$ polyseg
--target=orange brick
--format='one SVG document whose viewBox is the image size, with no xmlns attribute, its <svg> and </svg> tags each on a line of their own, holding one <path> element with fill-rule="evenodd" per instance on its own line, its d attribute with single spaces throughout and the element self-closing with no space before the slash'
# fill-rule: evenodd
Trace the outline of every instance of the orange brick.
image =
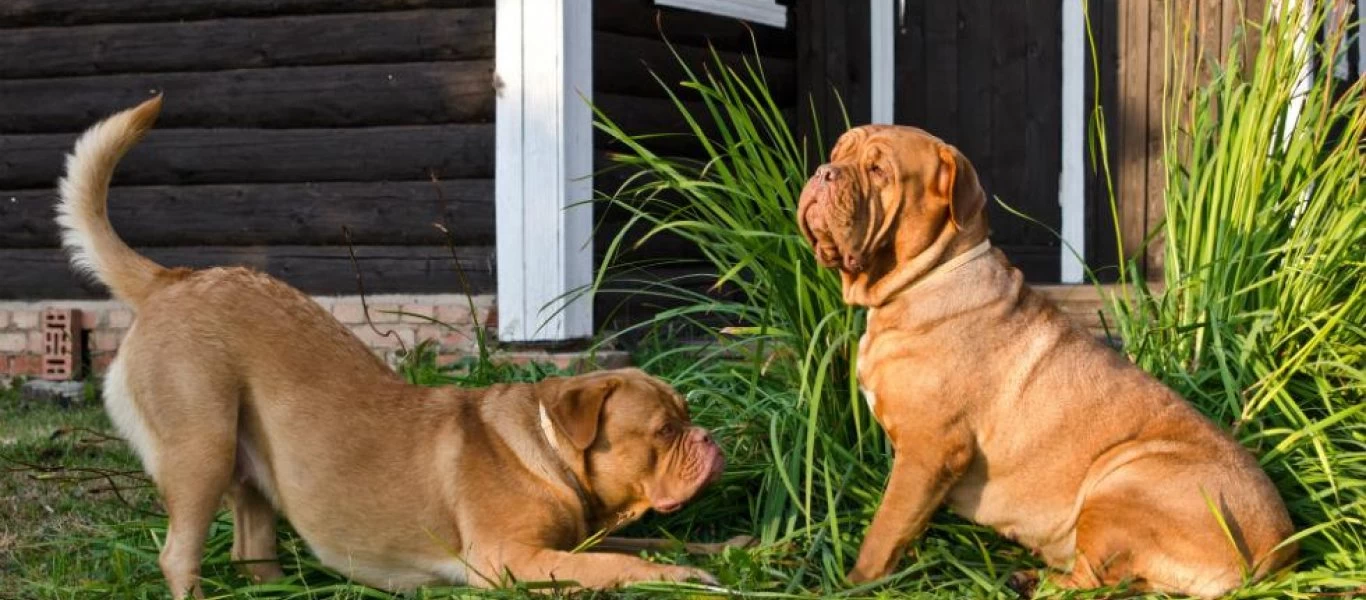
<svg viewBox="0 0 1366 600">
<path fill-rule="evenodd" d="M 351 330 L 362 342 L 372 349 L 397 349 L 404 347 L 411 349 L 415 346 L 416 340 L 415 331 L 411 328 L 387 326 L 380 326 L 374 329 L 364 325 L 352 325 Z"/>
<path fill-rule="evenodd" d="M 25 333 L 19 332 L 14 333 L 0 333 L 0 353 L 14 353 L 23 352 L 27 345 L 27 337 Z"/>
<path fill-rule="evenodd" d="M 11 312 L 11 321 L 14 328 L 21 329 L 32 329 L 38 327 L 39 319 L 39 311 L 35 310 L 21 310 Z"/>
<path fill-rule="evenodd" d="M 80 322 L 82 330 L 89 331 L 103 327 L 106 322 L 106 311 L 100 310 L 80 310 Z"/>
<path fill-rule="evenodd" d="M 113 352 L 96 353 L 91 359 L 91 365 L 93 372 L 101 374 L 107 372 L 109 367 L 117 355 Z"/>
<path fill-rule="evenodd" d="M 9 356 L 9 364 L 8 371 L 10 375 L 37 375 L 41 373 L 41 367 L 42 363 L 41 356 L 36 354 L 22 354 Z"/>
<path fill-rule="evenodd" d="M 126 329 L 131 326 L 134 319 L 134 314 L 132 310 L 120 308 L 108 310 L 107 319 L 108 328 Z"/>
<path fill-rule="evenodd" d="M 332 312 L 333 316 L 343 323 L 350 325 L 365 323 L 365 314 L 362 306 L 359 301 L 339 301 L 332 307 Z"/>
<path fill-rule="evenodd" d="M 27 332 L 27 342 L 26 349 L 28 352 L 41 354 L 44 351 L 45 343 L 44 333 L 40 330 L 35 330 Z"/>
<path fill-rule="evenodd" d="M 126 330 L 105 329 L 92 332 L 90 339 L 91 349 L 95 351 L 116 351 Z"/>
<path fill-rule="evenodd" d="M 400 309 L 400 305 L 388 303 L 390 304 L 370 304 L 370 318 L 372 323 L 398 323 L 401 315 L 397 314 Z"/>
<path fill-rule="evenodd" d="M 435 318 L 440 322 L 451 325 L 461 325 L 471 323 L 471 314 L 468 304 L 461 303 L 457 305 L 440 305 L 435 308 Z"/>
<path fill-rule="evenodd" d="M 406 304 L 401 307 L 402 315 L 400 315 L 400 321 L 406 323 L 430 323 L 435 316 L 436 307 L 429 304 L 418 304 L 412 305 Z"/>
</svg>

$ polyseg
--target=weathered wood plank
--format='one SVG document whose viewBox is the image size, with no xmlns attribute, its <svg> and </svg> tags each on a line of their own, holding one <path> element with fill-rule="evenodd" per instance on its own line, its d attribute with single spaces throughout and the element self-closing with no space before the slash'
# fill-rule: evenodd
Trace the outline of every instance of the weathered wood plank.
<svg viewBox="0 0 1366 600">
<path fill-rule="evenodd" d="M 191 2 L 183 0 L 8 0 L 0 3 L 0 28 L 130 22 L 198 20 L 219 18 L 360 12 L 429 8 L 492 7 L 493 0 L 196 0 Z"/>
<path fill-rule="evenodd" d="M 1148 79 L 1148 120 L 1146 146 L 1146 186 L 1144 230 L 1146 234 L 1155 234 L 1147 246 L 1144 258 L 1145 273 L 1148 278 L 1157 278 L 1162 271 L 1164 243 L 1158 226 L 1165 214 L 1164 196 L 1165 182 L 1165 167 L 1163 163 L 1163 114 L 1164 66 L 1167 61 L 1174 61 L 1177 48 L 1169 48 L 1164 37 L 1164 11 L 1171 8 L 1172 18 L 1193 20 L 1195 16 L 1195 4 L 1190 2 L 1171 5 L 1158 2 L 1149 4 Z M 1185 27 L 1181 22 L 1174 27 Z"/>
<path fill-rule="evenodd" d="M 492 60 L 451 62 L 252 69 L 204 73 L 165 73 L 0 81 L 0 130 L 9 133 L 65 133 L 81 131 L 104 116 L 145 99 L 149 90 L 161 91 L 167 98 L 157 126 L 164 128 L 184 127 L 295 128 L 492 122 L 493 116 Z"/>
<path fill-rule="evenodd" d="M 1085 78 L 1088 125 L 1087 186 L 1088 192 L 1086 230 L 1086 263 L 1102 281 L 1114 281 L 1117 277 L 1118 250 L 1116 244 L 1116 224 L 1110 203 L 1113 179 L 1108 181 L 1101 160 L 1107 160 L 1113 175 L 1117 166 L 1118 133 L 1123 124 L 1118 118 L 1118 3 L 1108 0 L 1088 0 L 1088 26 L 1095 37 L 1096 53 L 1094 58 L 1089 50 L 1085 54 L 1085 73 L 1095 73 L 1099 62 L 1099 82 L 1089 76 Z M 1106 119 L 1104 134 L 1108 156 L 1101 156 L 1099 144 L 1092 146 L 1092 137 L 1102 132 L 1094 131 L 1089 112 L 1098 100 Z"/>
<path fill-rule="evenodd" d="M 493 125 L 467 125 L 411 126 L 341 129 L 255 130 L 231 129 L 183 129 L 153 130 L 122 162 L 113 179 L 116 185 L 176 185 L 222 183 L 267 183 L 325 181 L 423 180 L 434 171 L 440 179 L 493 177 Z M 0 189 L 47 188 L 61 175 L 64 154 L 70 151 L 76 134 L 0 135 Z"/>
<path fill-rule="evenodd" d="M 8 30 L 0 39 L 0 79 L 180 71 L 208 71 L 228 69 L 320 65 L 463 60 L 493 57 L 493 8 L 419 10 L 379 13 L 295 16 L 254 19 L 218 19 L 194 22 L 118 24 L 77 27 L 38 27 Z"/>
<path fill-rule="evenodd" d="M 927 81 L 926 12 L 926 0 L 906 0 L 904 21 L 896 30 L 894 101 L 896 123 L 927 124 L 928 98 L 931 87 Z"/>
<path fill-rule="evenodd" d="M 678 92 L 685 75 L 675 55 L 664 42 L 653 39 L 633 37 L 599 31 L 594 33 L 594 92 L 653 97 L 667 97 L 660 84 L 651 74 L 652 70 L 671 89 Z M 762 57 L 762 66 L 769 90 L 778 102 L 796 103 L 796 78 L 794 61 L 786 58 Z M 715 70 L 715 60 L 709 49 L 679 45 L 673 47 L 695 73 L 701 73 L 703 69 Z M 753 52 L 717 51 L 724 63 L 747 77 L 746 62 L 757 68 Z"/>
<path fill-rule="evenodd" d="M 594 100 L 595 106 L 626 132 L 634 136 L 651 136 L 641 141 L 646 147 L 657 153 L 681 155 L 693 155 L 701 152 L 701 148 L 690 131 L 688 124 L 671 100 L 656 98 L 647 98 L 609 94 L 596 94 Z M 713 131 L 711 118 L 704 104 L 700 100 L 683 104 L 707 131 Z M 606 150 L 627 150 L 620 147 L 603 132 L 595 131 L 594 148 Z"/>
<path fill-rule="evenodd" d="M 218 266 L 249 266 L 273 275 L 309 294 L 358 294 L 355 272 L 345 246 L 292 246 L 210 247 L 188 248 L 147 248 L 138 250 L 163 265 L 199 268 Z M 391 246 L 355 246 L 356 263 L 363 277 L 366 293 L 458 293 L 462 291 L 456 264 L 446 246 L 395 247 Z M 4 249 L 0 254 L 0 300 L 33 298 L 66 299 L 105 298 L 107 294 L 101 285 L 74 275 L 64 254 L 60 249 Z M 488 246 L 458 247 L 456 254 L 470 284 L 472 293 L 493 292 L 495 279 L 493 248 Z"/>
<path fill-rule="evenodd" d="M 1040 138 L 1044 129 L 1056 134 L 1060 126 L 1056 119 L 1041 120 L 1042 115 L 1030 114 L 1031 104 L 1045 100 L 1033 96 L 1030 75 L 1036 80 L 1050 79 L 1048 70 L 1030 70 L 1029 43 L 1048 43 L 1048 33 L 1056 40 L 1056 32 L 1031 30 L 1031 17 L 1024 2 L 991 2 L 989 8 L 992 35 L 988 44 L 978 52 L 989 51 L 990 67 L 982 76 L 989 79 L 991 92 L 985 96 L 981 112 L 988 113 L 987 121 L 992 131 L 990 155 L 981 163 L 994 180 L 994 194 L 1034 218 L 1057 229 L 1061 226 L 1056 183 L 1060 169 L 1048 164 L 1045 155 L 1058 155 L 1059 144 L 1027 146 L 1026 141 L 1032 126 Z M 1042 227 L 1024 225 L 1000 231 L 1006 241 L 1036 244 L 1056 243 L 1056 237 Z M 1055 167 L 1048 174 L 1054 184 L 1031 188 L 1026 181 L 1026 172 Z M 994 202 L 988 202 L 988 210 L 994 223 L 1006 223 L 1010 216 Z M 1051 89 L 1039 90 L 1057 97 L 1062 86 L 1059 79 L 1052 79 Z M 1045 13 L 1043 7 L 1033 7 Z"/>
<path fill-rule="evenodd" d="M 1148 139 L 1150 135 L 1150 118 L 1160 118 L 1160 114 L 1149 115 L 1149 35 L 1151 30 L 1148 4 L 1141 2 L 1121 2 L 1119 10 L 1118 107 L 1117 122 L 1119 141 L 1117 168 L 1118 198 L 1121 214 L 1121 239 L 1125 258 L 1132 258 L 1138 254 L 1145 236 L 1148 189 Z"/>
<path fill-rule="evenodd" d="M 958 47 L 957 80 L 960 102 L 957 112 L 958 136 L 948 140 L 955 145 L 975 164 L 988 167 L 977 169 L 981 182 L 989 195 L 997 193 L 996 178 L 990 167 L 994 162 L 994 138 L 997 133 L 993 123 L 990 108 L 994 82 L 991 47 L 994 36 L 994 24 L 991 17 L 992 0 L 965 0 L 959 3 L 957 42 Z"/>
<path fill-rule="evenodd" d="M 961 137 L 956 116 L 960 108 L 960 91 L 958 85 L 958 8 L 956 3 L 926 0 L 925 15 L 925 63 L 927 67 L 922 85 L 926 86 L 927 99 L 927 110 L 924 123 L 911 123 L 921 126 L 945 140 L 955 141 Z"/>
<path fill-rule="evenodd" d="M 352 243 L 382 245 L 441 245 L 447 238 L 432 223 L 446 223 L 458 245 L 491 245 L 494 239 L 493 185 L 491 179 L 459 180 L 361 183 L 357 182 L 116 187 L 110 191 L 109 217 L 120 236 L 134 246 L 253 245 L 331 245 L 347 243 L 341 227 L 350 228 Z M 59 246 L 59 233 L 53 218 L 56 190 L 23 190 L 12 192 L 0 191 L 0 248 L 51 247 Z"/>
<path fill-rule="evenodd" d="M 845 81 L 844 88 L 840 91 L 849 122 L 854 125 L 862 125 L 871 122 L 871 46 L 869 42 L 871 10 L 870 2 L 847 2 L 842 6 L 844 15 L 845 60 L 843 80 Z M 837 123 L 841 128 L 844 123 Z"/>
<path fill-rule="evenodd" d="M 723 50 L 740 52 L 752 56 L 757 45 L 760 54 L 766 56 L 795 58 L 797 39 L 790 15 L 788 28 L 780 29 L 760 24 L 746 23 L 736 19 L 694 11 L 656 6 L 652 0 L 594 0 L 593 26 L 594 32 L 606 32 L 656 40 L 662 39 L 661 35 L 676 44 L 700 47 L 711 45 Z"/>
<path fill-rule="evenodd" d="M 828 43 L 829 32 L 824 21 L 824 7 L 829 0 L 812 0 L 799 3 L 794 7 L 795 28 L 805 33 L 797 39 L 798 107 L 797 139 L 804 141 L 808 150 L 808 162 L 823 162 L 835 140 L 828 139 L 828 126 L 820 121 L 827 120 L 832 113 L 828 98 L 828 90 L 832 84 L 824 54 Z"/>
<path fill-rule="evenodd" d="M 1017 184 L 1016 197 L 1030 199 L 1031 214 L 1056 229 L 1061 230 L 1061 207 L 1058 201 L 1059 178 L 1062 168 L 1061 136 L 1062 120 L 1062 3 L 1048 0 L 1029 0 L 1023 7 L 1027 34 L 1011 52 L 1019 52 L 1024 64 L 1024 80 L 1016 82 L 1023 88 L 1025 101 L 1021 103 L 1024 135 L 1012 142 L 1008 153 L 1018 158 L 1007 159 L 1004 168 L 1011 171 L 1012 178 Z M 1029 227 L 1022 238 L 1027 244 L 1060 244 L 1054 234 L 1039 227 Z M 1005 119 L 1014 118 L 1007 110 Z M 1003 23 L 998 13 L 997 23 Z M 997 3 L 998 10 L 1005 5 Z"/>
</svg>

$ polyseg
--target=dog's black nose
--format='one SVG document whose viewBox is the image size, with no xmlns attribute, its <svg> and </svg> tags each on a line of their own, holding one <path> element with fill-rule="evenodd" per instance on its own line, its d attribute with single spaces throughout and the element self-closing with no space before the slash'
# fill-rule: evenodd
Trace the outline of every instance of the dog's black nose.
<svg viewBox="0 0 1366 600">
<path fill-rule="evenodd" d="M 838 180 L 838 170 L 828 165 L 821 165 L 816 171 L 816 175 L 820 181 L 831 182 Z"/>
</svg>

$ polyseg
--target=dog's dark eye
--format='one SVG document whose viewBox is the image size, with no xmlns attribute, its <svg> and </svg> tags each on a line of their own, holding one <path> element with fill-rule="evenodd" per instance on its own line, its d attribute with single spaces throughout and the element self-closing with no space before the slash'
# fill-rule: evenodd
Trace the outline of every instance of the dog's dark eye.
<svg viewBox="0 0 1366 600">
<path fill-rule="evenodd" d="M 670 439 L 675 436 L 677 432 L 677 425 L 671 422 L 663 425 L 657 430 L 656 435 L 661 439 Z"/>
<path fill-rule="evenodd" d="M 882 167 L 878 164 L 874 163 L 868 167 L 868 172 L 873 175 L 882 175 L 883 171 Z"/>
</svg>

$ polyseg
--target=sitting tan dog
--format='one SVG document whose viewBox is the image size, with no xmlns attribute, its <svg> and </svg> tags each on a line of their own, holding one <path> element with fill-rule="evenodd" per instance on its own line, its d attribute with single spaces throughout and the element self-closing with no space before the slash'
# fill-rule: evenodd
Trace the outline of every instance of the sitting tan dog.
<svg viewBox="0 0 1366 600">
<path fill-rule="evenodd" d="M 845 302 L 867 307 L 867 332 L 859 342 L 857 376 L 874 414 L 894 445 L 895 455 L 889 482 L 849 579 L 857 583 L 886 576 L 943 501 L 964 517 L 986 525 L 1040 553 L 1048 565 L 1068 572 L 1054 580 L 1062 588 L 1087 588 L 1130 582 L 1137 588 L 1213 597 L 1289 563 L 1296 550 L 1283 541 L 1294 531 L 1283 501 L 1252 455 L 1179 396 L 1071 323 L 1023 282 L 1022 274 L 988 243 L 984 193 L 971 165 L 957 150 L 918 128 L 868 125 L 846 132 L 803 190 L 797 217 L 821 265 L 840 268 Z"/>
<path fill-rule="evenodd" d="M 79 138 L 62 182 L 59 221 L 76 269 L 91 273 L 138 314 L 105 380 L 104 399 L 110 417 L 136 451 L 165 501 L 170 524 L 159 562 L 173 594 L 202 596 L 198 578 L 208 528 L 225 494 L 230 496 L 234 522 L 233 556 L 257 580 L 276 578 L 276 512 L 285 515 L 323 564 L 363 583 L 398 591 L 437 581 L 492 587 L 511 580 L 557 580 L 595 589 L 648 580 L 714 580 L 697 569 L 653 563 L 623 554 L 570 552 L 591 534 L 628 523 L 650 508 L 672 512 L 720 475 L 725 461 L 705 429 L 693 426 L 682 398 L 667 385 L 634 369 L 479 389 L 427 388 L 408 385 L 317 303 L 280 281 L 245 268 L 167 269 L 136 253 L 115 235 L 106 214 L 106 194 L 115 163 L 151 127 L 161 105 L 158 98 L 104 120 Z M 629 550 L 643 547 L 631 540 L 611 540 L 608 545 Z"/>
</svg>

